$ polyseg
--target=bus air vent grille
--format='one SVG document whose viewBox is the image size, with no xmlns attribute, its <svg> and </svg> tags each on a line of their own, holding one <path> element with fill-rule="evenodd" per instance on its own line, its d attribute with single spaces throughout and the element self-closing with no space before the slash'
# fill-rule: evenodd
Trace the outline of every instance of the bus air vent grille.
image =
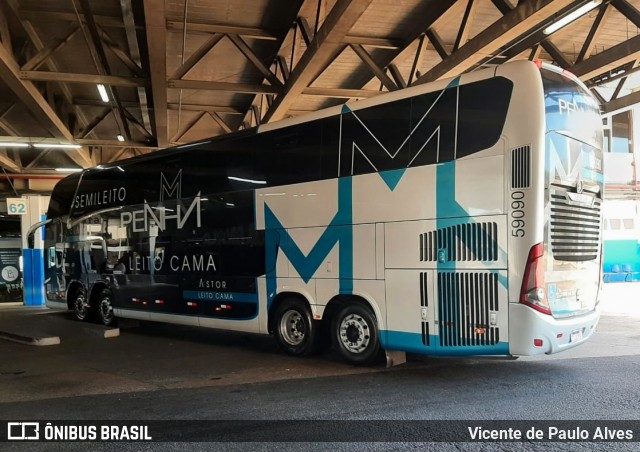
<svg viewBox="0 0 640 452">
<path fill-rule="evenodd" d="M 424 262 L 431 261 L 498 261 L 498 241 L 497 222 L 483 222 L 481 223 L 467 223 L 450 226 L 426 233 L 420 234 L 420 261 Z"/>
<path fill-rule="evenodd" d="M 429 325 L 427 321 L 423 321 L 422 324 L 422 339 L 423 343 L 425 346 L 429 346 L 430 344 Z"/>
<path fill-rule="evenodd" d="M 531 179 L 530 146 L 523 146 L 511 150 L 512 176 L 512 189 L 520 189 L 529 188 Z"/>
<path fill-rule="evenodd" d="M 438 272 L 438 295 L 439 340 L 440 346 L 447 347 L 484 346 L 496 345 L 499 341 L 499 328 L 491 323 L 491 313 L 495 314 L 498 310 L 498 273 L 486 272 Z"/>
<path fill-rule="evenodd" d="M 593 198 L 592 203 L 577 203 L 570 201 L 565 191 L 555 188 L 550 191 L 550 225 L 551 247 L 554 259 L 561 261 L 586 261 L 595 259 L 599 256 L 600 246 L 601 204 L 597 198 Z"/>
<path fill-rule="evenodd" d="M 427 307 L 428 305 L 428 293 L 427 276 L 427 272 L 421 272 L 420 275 L 420 290 L 421 306 L 423 307 Z"/>
</svg>

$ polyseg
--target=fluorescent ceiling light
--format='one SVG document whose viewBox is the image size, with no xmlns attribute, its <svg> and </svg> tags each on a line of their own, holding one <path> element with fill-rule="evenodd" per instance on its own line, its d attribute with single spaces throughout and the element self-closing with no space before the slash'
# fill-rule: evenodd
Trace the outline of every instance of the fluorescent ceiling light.
<svg viewBox="0 0 640 452">
<path fill-rule="evenodd" d="M 602 3 L 602 0 L 593 0 L 588 3 L 577 9 L 553 23 L 544 29 L 543 33 L 547 35 L 551 34 L 567 25 L 590 11 Z"/>
<path fill-rule="evenodd" d="M 56 168 L 55 170 L 58 172 L 64 172 L 69 173 L 78 172 L 82 171 L 82 168 Z"/>
<path fill-rule="evenodd" d="M 81 145 L 75 144 L 52 143 L 35 143 L 32 147 L 39 148 L 56 148 L 73 149 L 77 149 L 81 148 Z"/>
<path fill-rule="evenodd" d="M 29 143 L 16 142 L 0 142 L 0 147 L 28 147 L 29 145 Z"/>
<path fill-rule="evenodd" d="M 109 98 L 105 87 L 103 84 L 98 84 L 97 87 L 98 90 L 102 101 L 106 103 L 109 102 Z"/>
<path fill-rule="evenodd" d="M 124 142 L 125 140 L 124 136 L 120 134 L 117 135 L 117 140 L 120 142 Z"/>
<path fill-rule="evenodd" d="M 263 180 L 254 180 L 241 178 L 237 177 L 229 176 L 228 179 L 231 180 L 256 184 L 266 184 L 267 182 Z"/>
</svg>

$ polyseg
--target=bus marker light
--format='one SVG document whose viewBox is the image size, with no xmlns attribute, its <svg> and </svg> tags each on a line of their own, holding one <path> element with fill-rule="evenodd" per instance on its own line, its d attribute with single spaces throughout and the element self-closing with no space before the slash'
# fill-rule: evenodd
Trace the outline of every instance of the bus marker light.
<svg viewBox="0 0 640 452">
<path fill-rule="evenodd" d="M 320 320 L 321 318 L 322 317 L 318 314 L 314 314 L 313 318 L 315 319 L 313 320 Z"/>
<path fill-rule="evenodd" d="M 475 328 L 475 334 L 486 334 L 486 329 L 484 328 Z"/>
<path fill-rule="evenodd" d="M 535 347 L 542 347 L 543 345 L 543 340 L 541 339 L 534 339 L 533 342 Z"/>
<path fill-rule="evenodd" d="M 558 340 L 559 339 L 563 337 L 563 333 L 558 333 L 557 336 Z"/>
</svg>

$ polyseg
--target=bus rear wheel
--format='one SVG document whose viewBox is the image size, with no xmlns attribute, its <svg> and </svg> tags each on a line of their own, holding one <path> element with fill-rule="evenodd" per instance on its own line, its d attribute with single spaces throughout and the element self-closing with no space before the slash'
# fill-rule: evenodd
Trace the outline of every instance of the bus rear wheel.
<svg viewBox="0 0 640 452">
<path fill-rule="evenodd" d="M 280 348 L 288 354 L 296 356 L 308 356 L 316 352 L 318 343 L 318 329 L 314 321 L 309 307 L 307 303 L 299 299 L 293 298 L 286 299 L 277 307 L 275 315 L 275 337 Z"/>
<path fill-rule="evenodd" d="M 377 323 L 375 316 L 369 308 L 357 303 L 351 303 L 346 305 L 333 317 L 331 330 L 334 340 L 334 344 L 343 358 L 353 364 L 360 365 L 368 365 L 374 363 L 379 356 L 381 351 Z"/>
<path fill-rule="evenodd" d="M 113 297 L 111 291 L 108 289 L 103 289 L 99 295 L 97 306 L 97 314 L 100 321 L 103 325 L 108 326 L 114 326 L 117 320 L 114 313 L 113 308 Z"/>
<path fill-rule="evenodd" d="M 80 321 L 84 321 L 88 319 L 90 314 L 90 305 L 88 301 L 86 292 L 84 288 L 80 286 L 76 291 L 74 295 L 73 302 L 73 313 L 75 318 Z"/>
</svg>

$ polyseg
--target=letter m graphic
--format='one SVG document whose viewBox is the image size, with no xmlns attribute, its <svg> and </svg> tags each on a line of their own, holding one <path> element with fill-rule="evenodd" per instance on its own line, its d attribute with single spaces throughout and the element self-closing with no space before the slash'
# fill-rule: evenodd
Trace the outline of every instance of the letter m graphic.
<svg viewBox="0 0 640 452">
<path fill-rule="evenodd" d="M 172 182 L 171 182 L 165 177 L 164 173 L 160 173 L 160 196 L 159 200 L 164 201 L 166 195 L 167 199 L 174 197 L 179 200 L 181 197 L 182 173 L 182 169 L 177 173 Z"/>
<path fill-rule="evenodd" d="M 318 270 L 333 248 L 338 244 L 339 260 L 339 279 L 340 293 L 351 294 L 353 287 L 353 240 L 352 217 L 352 178 L 343 178 L 338 181 L 338 210 L 330 223 L 307 255 L 303 253 L 289 233 L 266 203 L 264 205 L 265 225 L 266 279 L 268 308 L 277 292 L 277 260 L 280 253 L 284 254 L 306 284 Z"/>
</svg>

